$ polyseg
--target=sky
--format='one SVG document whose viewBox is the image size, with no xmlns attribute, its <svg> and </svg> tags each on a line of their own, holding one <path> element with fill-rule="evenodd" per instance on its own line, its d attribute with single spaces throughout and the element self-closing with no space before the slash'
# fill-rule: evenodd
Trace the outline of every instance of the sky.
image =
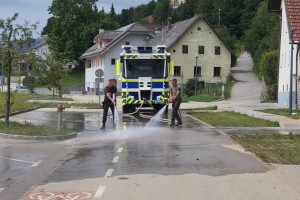
<svg viewBox="0 0 300 200">
<path fill-rule="evenodd" d="M 47 23 L 47 19 L 51 16 L 48 12 L 48 8 L 51 4 L 53 0 L 0 0 L 0 19 L 7 19 L 5 18 L 10 17 L 15 13 L 20 13 L 18 18 L 17 23 L 22 24 L 26 21 L 28 21 L 32 24 L 36 22 L 39 22 L 37 29 L 38 33 L 42 31 L 43 27 L 45 27 Z M 130 7 L 135 7 L 141 4 L 146 4 L 152 0 L 98 0 L 97 6 L 100 11 L 103 7 L 106 12 L 109 12 L 112 4 L 113 4 L 116 12 L 120 13 L 122 9 L 126 9 Z"/>
</svg>

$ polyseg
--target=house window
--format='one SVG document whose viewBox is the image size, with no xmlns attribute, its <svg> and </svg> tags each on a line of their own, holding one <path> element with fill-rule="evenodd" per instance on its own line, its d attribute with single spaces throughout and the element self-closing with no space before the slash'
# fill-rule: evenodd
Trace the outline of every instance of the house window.
<svg viewBox="0 0 300 200">
<path fill-rule="evenodd" d="M 174 66 L 174 76 L 181 76 L 181 66 Z"/>
<path fill-rule="evenodd" d="M 86 68 L 87 66 L 87 68 L 91 68 L 92 66 L 91 60 L 87 60 Z"/>
<path fill-rule="evenodd" d="M 20 63 L 20 71 L 26 71 L 27 69 L 27 64 L 25 63 Z"/>
<path fill-rule="evenodd" d="M 220 47 L 221 46 L 215 46 L 215 55 L 220 55 L 220 49 L 221 51 Z"/>
<path fill-rule="evenodd" d="M 182 45 L 182 53 L 184 54 L 188 54 L 188 45 Z"/>
<path fill-rule="evenodd" d="M 204 54 L 204 46 L 198 46 L 198 54 Z"/>
<path fill-rule="evenodd" d="M 125 45 L 130 45 L 130 42 L 127 41 L 126 43 L 125 41 Z"/>
<path fill-rule="evenodd" d="M 194 77 L 199 76 L 201 76 L 201 67 L 199 66 L 194 66 Z"/>
<path fill-rule="evenodd" d="M 97 60 L 93 59 L 91 61 L 91 68 L 95 68 L 96 66 L 96 61 Z"/>
<path fill-rule="evenodd" d="M 111 65 L 115 65 L 115 58 L 112 58 L 111 61 Z"/>
<path fill-rule="evenodd" d="M 214 77 L 220 77 L 221 73 L 221 67 L 214 67 Z"/>
</svg>

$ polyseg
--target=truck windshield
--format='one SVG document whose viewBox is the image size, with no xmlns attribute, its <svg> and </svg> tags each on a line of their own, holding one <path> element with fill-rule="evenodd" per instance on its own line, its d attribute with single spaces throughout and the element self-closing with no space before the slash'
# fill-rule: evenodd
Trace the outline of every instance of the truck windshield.
<svg viewBox="0 0 300 200">
<path fill-rule="evenodd" d="M 127 61 L 126 59 L 127 78 L 133 78 L 146 77 L 159 78 L 163 78 L 164 76 L 164 74 L 165 60 L 161 59 L 128 59 Z M 124 71 L 123 74 L 124 75 L 125 75 Z"/>
</svg>

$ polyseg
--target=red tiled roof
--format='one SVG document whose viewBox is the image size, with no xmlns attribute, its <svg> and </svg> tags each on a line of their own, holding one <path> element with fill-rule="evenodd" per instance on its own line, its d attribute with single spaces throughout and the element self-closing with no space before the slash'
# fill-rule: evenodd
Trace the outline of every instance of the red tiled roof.
<svg viewBox="0 0 300 200">
<path fill-rule="evenodd" d="M 289 21 L 290 28 L 294 30 L 294 41 L 300 41 L 300 0 L 286 0 L 286 4 Z"/>
</svg>

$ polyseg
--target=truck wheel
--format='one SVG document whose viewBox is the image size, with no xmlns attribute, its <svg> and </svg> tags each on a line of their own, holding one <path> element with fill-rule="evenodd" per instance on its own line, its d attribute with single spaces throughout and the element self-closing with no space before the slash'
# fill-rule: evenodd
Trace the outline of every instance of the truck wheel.
<svg viewBox="0 0 300 200">
<path fill-rule="evenodd" d="M 125 105 L 122 107 L 123 113 L 123 114 L 130 113 L 131 113 L 135 112 L 136 108 L 135 105 Z"/>
<path fill-rule="evenodd" d="M 123 114 L 130 113 L 129 108 L 127 105 L 125 105 L 122 107 L 123 113 Z"/>
</svg>

